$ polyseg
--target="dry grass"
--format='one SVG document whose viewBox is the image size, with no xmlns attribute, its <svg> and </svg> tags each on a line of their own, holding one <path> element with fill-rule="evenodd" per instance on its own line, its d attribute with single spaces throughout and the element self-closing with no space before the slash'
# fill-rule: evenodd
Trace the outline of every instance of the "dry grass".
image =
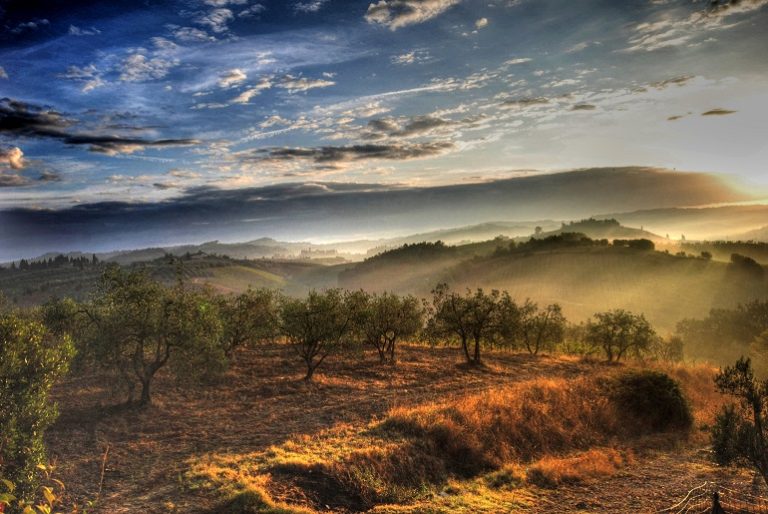
<svg viewBox="0 0 768 514">
<path fill-rule="evenodd" d="M 58 390 L 62 417 L 47 438 L 70 495 L 80 503 L 95 496 L 104 444 L 111 445 L 101 500 L 92 512 L 246 512 L 354 511 L 373 506 L 374 512 L 495 512 L 534 507 L 544 499 L 527 485 L 525 468 L 544 458 L 568 459 L 594 448 L 620 448 L 628 443 L 608 400 L 596 393 L 595 381 L 624 369 L 570 358 L 538 357 L 489 352 L 487 370 L 457 368 L 462 356 L 454 349 L 404 346 L 396 368 L 377 366 L 373 354 L 354 361 L 329 360 L 314 385 L 303 383 L 301 366 L 286 348 L 278 345 L 259 351 L 244 351 L 221 383 L 199 389 L 185 389 L 160 376 L 156 389 L 157 403 L 146 411 L 111 411 L 94 407 L 110 401 L 102 379 L 75 379 Z M 680 368 L 667 371 L 680 379 L 695 409 L 697 424 L 706 423 L 712 386 L 709 368 Z"/>
<path fill-rule="evenodd" d="M 612 448 L 606 449 L 593 449 L 568 457 L 544 457 L 530 467 L 526 475 L 526 481 L 540 487 L 555 488 L 562 484 L 570 484 L 608 477 L 613 475 L 618 471 L 628 465 L 632 465 L 635 460 L 631 451 L 619 451 Z"/>
</svg>

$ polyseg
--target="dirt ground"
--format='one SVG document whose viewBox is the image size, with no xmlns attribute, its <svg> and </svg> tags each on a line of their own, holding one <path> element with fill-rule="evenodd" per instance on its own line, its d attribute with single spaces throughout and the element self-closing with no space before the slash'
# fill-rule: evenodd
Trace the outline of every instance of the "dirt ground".
<svg viewBox="0 0 768 514">
<path fill-rule="evenodd" d="M 566 378 L 596 371 L 605 364 L 580 362 L 576 359 L 501 353 L 487 354 L 488 370 L 469 370 L 457 365 L 462 357 L 455 348 L 402 347 L 397 367 L 379 366 L 372 353 L 344 362 L 328 359 L 311 385 L 304 382 L 301 364 L 289 348 L 276 345 L 256 350 L 243 350 L 228 373 L 215 384 L 204 386 L 182 386 L 165 376 L 158 377 L 152 406 L 140 410 L 111 408 L 120 399 L 110 396 L 107 377 L 72 378 L 54 391 L 61 417 L 47 435 L 49 455 L 57 465 L 57 476 L 67 484 L 67 498 L 81 505 L 97 499 L 95 511 L 107 513 L 207 512 L 221 500 L 215 494 L 188 490 L 184 475 L 191 459 L 210 452 L 239 454 L 262 451 L 300 435 L 312 435 L 339 424 L 364 426 L 396 406 L 414 406 L 537 377 Z M 536 506 L 530 512 L 651 512 L 674 505 L 689 489 L 706 481 L 714 481 L 740 491 L 759 493 L 761 484 L 753 483 L 751 473 L 720 469 L 712 465 L 705 450 L 693 444 L 665 452 L 651 451 L 639 455 L 634 466 L 600 482 L 563 486 L 555 490 L 535 490 Z"/>
</svg>

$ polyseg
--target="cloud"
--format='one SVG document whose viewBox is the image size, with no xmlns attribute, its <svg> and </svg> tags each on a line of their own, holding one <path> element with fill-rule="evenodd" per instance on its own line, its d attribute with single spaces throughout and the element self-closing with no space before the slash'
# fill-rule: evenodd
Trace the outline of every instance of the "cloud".
<svg viewBox="0 0 768 514">
<path fill-rule="evenodd" d="M 80 28 L 74 25 L 69 26 L 68 34 L 72 36 L 92 36 L 96 35 L 101 34 L 100 30 L 94 27 L 89 28 L 85 29 Z"/>
<path fill-rule="evenodd" d="M 47 19 L 35 19 L 31 21 L 19 23 L 17 26 L 10 30 L 11 33 L 16 34 L 20 34 L 24 32 L 31 31 L 35 31 L 44 26 L 49 26 L 51 22 Z"/>
<path fill-rule="evenodd" d="M 506 100 L 500 104 L 500 107 L 505 108 L 525 108 L 534 106 L 547 104 L 551 101 L 545 97 L 526 97 L 526 98 Z"/>
<path fill-rule="evenodd" d="M 263 4 L 257 3 L 243 10 L 238 13 L 238 17 L 245 18 L 251 18 L 256 17 L 263 12 L 266 11 L 266 7 Z"/>
<path fill-rule="evenodd" d="M 59 77 L 81 83 L 82 85 L 81 91 L 85 93 L 89 92 L 99 87 L 106 85 L 106 83 L 103 79 L 101 74 L 95 65 L 91 64 L 83 67 L 73 66 L 68 67 L 66 72 L 58 75 Z"/>
<path fill-rule="evenodd" d="M 110 155 L 115 155 L 121 153 L 132 153 L 147 147 L 165 147 L 194 145 L 200 142 L 193 139 L 161 139 L 151 140 L 142 138 L 128 137 L 106 133 L 92 132 L 71 132 L 75 122 L 49 107 L 39 106 L 3 97 L 0 101 L 0 134 L 5 134 L 14 137 L 29 137 L 53 139 L 72 146 L 87 146 L 90 151 Z"/>
<path fill-rule="evenodd" d="M 230 9 L 222 8 L 218 8 L 199 16 L 195 19 L 195 23 L 208 27 L 215 33 L 222 33 L 228 31 L 228 23 L 234 19 L 234 14 Z"/>
<path fill-rule="evenodd" d="M 259 83 L 253 86 L 248 88 L 235 98 L 232 101 L 233 104 L 245 104 L 249 103 L 252 98 L 260 94 L 262 90 L 268 89 L 272 87 L 272 82 L 267 78 L 263 78 Z"/>
<path fill-rule="evenodd" d="M 717 108 L 702 113 L 702 116 L 720 116 L 733 114 L 737 112 L 738 111 L 724 109 L 722 108 Z"/>
<path fill-rule="evenodd" d="M 5 69 L 1 66 L 0 67 L 0 79 L 5 79 L 5 80 L 9 79 L 9 77 Z"/>
<path fill-rule="evenodd" d="M 432 116 L 416 116 L 404 122 L 392 119 L 374 119 L 369 121 L 367 126 L 368 132 L 362 136 L 367 139 L 380 139 L 385 137 L 400 138 L 429 135 L 446 128 L 458 125 L 459 122 L 454 121 Z"/>
<path fill-rule="evenodd" d="M 204 4 L 209 6 L 216 7 L 224 7 L 228 5 L 247 5 L 249 0 L 204 0 Z"/>
<path fill-rule="evenodd" d="M 577 104 L 572 106 L 571 110 L 574 111 L 591 111 L 596 109 L 596 106 L 591 104 L 581 103 L 582 104 Z"/>
<path fill-rule="evenodd" d="M 216 41 L 216 38 L 210 35 L 204 31 L 193 27 L 177 27 L 172 30 L 173 36 L 178 40 L 184 42 L 209 42 Z"/>
<path fill-rule="evenodd" d="M 675 77 L 651 83 L 650 82 L 649 86 L 657 89 L 662 90 L 674 85 L 675 86 L 683 86 L 689 83 L 695 76 L 689 75 L 684 75 L 682 76 Z"/>
<path fill-rule="evenodd" d="M 143 53 L 137 52 L 127 57 L 122 63 L 120 67 L 120 74 L 119 79 L 124 82 L 140 82 L 164 78 L 168 74 L 171 69 L 179 64 L 178 59 L 168 59 L 160 57 L 149 57 Z"/>
<path fill-rule="evenodd" d="M 302 92 L 312 89 L 329 87 L 337 84 L 333 81 L 322 79 L 310 79 L 303 77 L 295 77 L 287 74 L 276 86 L 285 89 L 289 90 L 289 93 Z"/>
<path fill-rule="evenodd" d="M 224 88 L 230 87 L 238 84 L 246 80 L 247 76 L 245 72 L 238 68 L 230 70 L 221 76 L 218 82 L 218 86 Z"/>
<path fill-rule="evenodd" d="M 487 26 L 489 22 L 490 21 L 486 18 L 485 17 L 478 19 L 475 23 L 476 30 L 477 29 L 481 29 Z"/>
<path fill-rule="evenodd" d="M 296 2 L 293 6 L 294 11 L 299 12 L 306 13 L 315 12 L 319 11 L 328 0 L 311 0 L 304 2 Z"/>
<path fill-rule="evenodd" d="M 506 65 L 514 65 L 526 63 L 530 62 L 534 59 L 528 58 L 516 58 L 505 61 L 503 64 Z"/>
<path fill-rule="evenodd" d="M 7 164 L 12 170 L 20 170 L 24 168 L 25 164 L 23 156 L 24 156 L 23 151 L 18 147 L 12 147 L 6 149 L 0 148 L 0 163 Z"/>
<path fill-rule="evenodd" d="M 381 0 L 377 3 L 370 3 L 365 18 L 368 23 L 384 25 L 393 31 L 406 26 L 425 22 L 441 14 L 462 0 Z"/>
<path fill-rule="evenodd" d="M 239 159 L 244 162 L 280 162 L 300 160 L 307 160 L 318 164 L 339 163 L 366 160 L 408 160 L 435 156 L 455 148 L 452 142 L 430 142 L 428 143 L 404 144 L 370 144 L 343 146 L 304 147 L 286 148 L 267 148 L 239 154 Z"/>
<path fill-rule="evenodd" d="M 629 40 L 630 46 L 623 51 L 630 52 L 648 52 L 690 44 L 692 40 L 701 34 L 716 30 L 722 30 L 734 27 L 740 22 L 730 21 L 733 16 L 749 14 L 768 5 L 768 0 L 718 0 L 706 3 L 707 7 L 703 9 L 696 9 L 693 13 L 664 7 L 664 11 L 653 21 L 641 23 L 634 27 L 634 35 Z"/>
</svg>

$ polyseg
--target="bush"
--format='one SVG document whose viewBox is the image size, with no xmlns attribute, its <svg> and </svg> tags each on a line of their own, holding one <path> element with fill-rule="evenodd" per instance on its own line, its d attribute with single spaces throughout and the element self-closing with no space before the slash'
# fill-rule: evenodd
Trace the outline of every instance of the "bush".
<svg viewBox="0 0 768 514">
<path fill-rule="evenodd" d="M 49 400 L 49 393 L 54 384 L 67 370 L 75 349 L 68 337 L 59 338 L 52 335 L 41 323 L 10 314 L 0 317 L 0 414 L 2 418 L 2 429 L 0 433 L 0 476 L 15 484 L 15 495 L 22 500 L 31 499 L 36 489 L 39 469 L 45 462 L 44 432 L 57 417 L 56 407 Z"/>
<path fill-rule="evenodd" d="M 673 430 L 688 430 L 692 426 L 693 418 L 689 404 L 677 382 L 665 373 L 649 370 L 623 372 L 609 381 L 609 397 L 624 419 L 631 432 L 642 433 L 647 431 L 658 432 Z"/>
</svg>

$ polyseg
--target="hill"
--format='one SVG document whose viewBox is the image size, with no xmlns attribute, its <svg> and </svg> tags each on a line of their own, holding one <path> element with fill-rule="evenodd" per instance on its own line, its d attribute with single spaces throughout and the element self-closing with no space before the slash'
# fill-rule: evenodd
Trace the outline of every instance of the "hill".
<svg viewBox="0 0 768 514">
<path fill-rule="evenodd" d="M 565 315 L 573 321 L 587 320 L 593 313 L 615 308 L 622 308 L 645 314 L 653 324 L 663 331 L 672 330 L 677 322 L 683 318 L 705 316 L 712 307 L 732 307 L 737 303 L 768 296 L 768 289 L 765 274 L 756 276 L 729 264 L 700 258 L 600 244 L 596 241 L 561 240 L 556 236 L 510 247 L 508 242 L 499 240 L 480 245 L 434 248 L 430 254 L 416 252 L 413 247 L 386 253 L 350 267 L 339 274 L 339 286 L 351 289 L 361 288 L 376 291 L 392 290 L 426 296 L 435 285 L 442 282 L 459 289 L 468 288 L 505 289 L 517 298 L 530 298 L 536 302 L 561 304 Z"/>
<path fill-rule="evenodd" d="M 683 173 L 653 168 L 628 167 L 587 169 L 556 173 L 537 173 L 500 180 L 445 186 L 422 187 L 333 183 L 290 184 L 233 190 L 208 188 L 192 191 L 156 204 L 105 202 L 59 209 L 22 209 L 0 210 L 0 261 L 53 251 L 105 252 L 121 248 L 172 246 L 207 240 L 234 241 L 253 240 L 255 235 L 269 234 L 279 239 L 299 240 L 306 239 L 349 240 L 362 233 L 374 238 L 417 232 L 428 232 L 440 227 L 485 223 L 494 220 L 580 219 L 598 213 L 677 208 L 754 200 L 753 195 L 739 190 L 716 175 L 690 172 Z M 631 223 L 612 215 L 630 226 L 644 225 L 655 233 L 662 233 L 649 223 Z"/>
<path fill-rule="evenodd" d="M 689 208 L 680 207 L 623 212 L 595 215 L 596 219 L 615 219 L 624 225 L 633 226 L 643 226 L 646 230 L 666 236 L 668 233 L 672 239 L 679 239 L 683 235 L 686 239 L 705 240 L 737 239 L 745 240 L 750 239 L 738 234 L 764 227 L 768 216 L 768 205 L 731 205 L 729 206 Z"/>
<path fill-rule="evenodd" d="M 610 240 L 619 239 L 647 239 L 656 242 L 666 242 L 666 238 L 645 230 L 623 226 L 618 220 L 610 218 L 606 219 L 600 219 L 590 218 L 579 221 L 574 221 L 567 223 L 563 222 L 560 228 L 556 230 L 540 232 L 534 237 L 542 238 L 569 233 L 582 233 L 592 239 L 606 239 Z"/>
</svg>

